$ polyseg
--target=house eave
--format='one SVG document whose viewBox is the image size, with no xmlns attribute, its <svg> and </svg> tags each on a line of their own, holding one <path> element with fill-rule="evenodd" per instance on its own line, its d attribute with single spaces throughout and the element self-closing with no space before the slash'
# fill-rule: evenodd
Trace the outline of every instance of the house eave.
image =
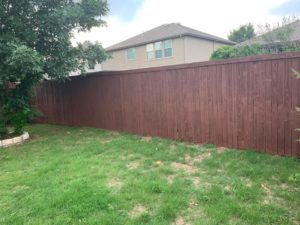
<svg viewBox="0 0 300 225">
<path fill-rule="evenodd" d="M 212 41 L 223 44 L 230 45 L 234 45 L 237 43 L 225 40 L 219 40 L 212 38 L 201 37 L 203 36 L 187 33 L 186 34 L 182 34 L 173 36 L 169 36 L 153 40 L 145 42 L 137 43 L 139 44 L 125 46 L 116 48 L 109 48 L 111 47 L 106 48 L 106 51 L 109 52 L 118 51 L 130 48 L 138 47 L 155 42 L 156 42 L 168 39 L 173 39 L 185 37 L 187 36 L 196 38 L 204 40 Z"/>
</svg>

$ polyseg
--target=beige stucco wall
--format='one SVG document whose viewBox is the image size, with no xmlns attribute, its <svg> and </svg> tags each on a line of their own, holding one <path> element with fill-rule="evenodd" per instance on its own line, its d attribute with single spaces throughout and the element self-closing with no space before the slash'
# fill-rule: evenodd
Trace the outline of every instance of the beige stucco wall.
<svg viewBox="0 0 300 225">
<path fill-rule="evenodd" d="M 135 47 L 136 55 L 136 60 L 127 60 L 127 49 L 118 51 L 114 51 L 112 54 L 112 58 L 102 63 L 102 70 L 125 70 L 141 68 L 154 67 L 169 65 L 181 64 L 184 63 L 184 43 L 183 38 L 172 39 L 173 53 L 172 57 L 158 59 L 148 60 L 147 55 L 146 49 L 146 45 Z"/>
<path fill-rule="evenodd" d="M 225 44 L 222 44 L 211 41 L 204 40 L 191 37 L 184 37 L 180 38 L 172 39 L 173 51 L 173 57 L 150 60 L 147 59 L 146 45 L 135 47 L 136 55 L 136 60 L 127 60 L 127 49 L 112 52 L 112 58 L 102 63 L 102 69 L 107 71 L 108 70 L 126 70 L 142 68 L 154 67 L 187 63 L 205 61 L 209 60 L 210 56 L 214 50 Z"/>
<path fill-rule="evenodd" d="M 204 61 L 208 61 L 211 55 L 215 50 L 221 46 L 225 45 L 224 44 L 213 41 L 206 40 L 192 37 L 187 37 L 187 35 L 184 39 L 185 47 L 185 63 L 199 62 Z"/>
</svg>

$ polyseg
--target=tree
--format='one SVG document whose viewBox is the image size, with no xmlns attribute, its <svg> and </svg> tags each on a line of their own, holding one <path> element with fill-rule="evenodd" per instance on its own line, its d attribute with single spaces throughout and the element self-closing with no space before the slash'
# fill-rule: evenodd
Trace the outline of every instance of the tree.
<svg viewBox="0 0 300 225">
<path fill-rule="evenodd" d="M 275 26 L 271 26 L 269 23 L 259 27 L 260 35 L 256 37 L 254 41 L 251 41 L 244 43 L 239 44 L 235 46 L 224 46 L 219 48 L 212 54 L 210 59 L 213 60 L 233 58 L 247 56 L 278 53 L 279 52 L 298 51 L 300 50 L 300 46 L 298 43 L 291 41 L 291 36 L 295 30 L 293 24 L 297 19 L 296 17 L 284 17 L 281 23 L 279 23 Z"/>
<path fill-rule="evenodd" d="M 259 25 L 258 28 L 260 35 L 261 40 L 265 42 L 264 48 L 268 51 L 273 53 L 274 52 L 281 52 L 298 50 L 299 45 L 298 47 L 295 42 L 291 41 L 291 37 L 295 30 L 294 24 L 298 19 L 299 18 L 292 16 L 288 17 L 283 17 L 280 23 L 276 23 L 278 24 L 272 26 L 271 24 L 267 23 L 263 25 Z"/>
<path fill-rule="evenodd" d="M 71 39 L 75 32 L 89 31 L 93 27 L 98 27 L 106 24 L 101 18 L 108 13 L 107 0 L 1 0 L 0 5 L 0 138 L 4 136 L 7 131 L 6 126 L 10 125 L 14 127 L 16 133 L 21 133 L 24 125 L 33 115 L 33 111 L 30 107 L 29 102 L 31 98 L 31 92 L 34 86 L 38 84 L 44 76 L 54 79 L 66 79 L 71 71 L 80 70 L 83 74 L 88 66 L 94 63 L 100 63 L 108 57 L 99 43 L 87 43 L 84 47 L 81 43 L 76 47 L 72 46 Z M 6 86 L 11 83 L 15 83 L 16 87 L 12 89 Z"/>
<path fill-rule="evenodd" d="M 249 24 L 241 25 L 239 28 L 232 31 L 230 33 L 228 36 L 228 39 L 234 42 L 235 42 L 239 43 L 247 40 L 251 38 L 255 37 L 255 33 L 253 25 L 251 23 L 247 23 Z"/>
</svg>

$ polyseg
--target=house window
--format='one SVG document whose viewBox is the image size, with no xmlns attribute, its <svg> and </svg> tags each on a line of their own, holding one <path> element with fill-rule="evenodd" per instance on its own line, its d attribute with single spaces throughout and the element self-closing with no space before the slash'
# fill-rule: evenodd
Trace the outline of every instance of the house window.
<svg viewBox="0 0 300 225">
<path fill-rule="evenodd" d="M 162 42 L 157 42 L 154 44 L 155 52 L 155 58 L 157 59 L 162 58 Z"/>
<path fill-rule="evenodd" d="M 130 60 L 135 60 L 136 57 L 135 48 L 130 48 L 128 49 L 127 50 L 127 59 Z"/>
<path fill-rule="evenodd" d="M 172 40 L 166 40 L 162 43 L 164 43 L 164 57 L 171 57 L 172 55 Z"/>
<path fill-rule="evenodd" d="M 147 47 L 146 46 L 148 60 L 156 59 L 155 58 L 154 46 L 152 42 L 151 44 L 148 44 Z"/>
<path fill-rule="evenodd" d="M 148 44 L 146 47 L 148 60 L 159 59 L 166 57 L 171 57 L 172 55 L 172 40 L 164 40 L 166 41 L 161 41 L 153 43 Z"/>
</svg>

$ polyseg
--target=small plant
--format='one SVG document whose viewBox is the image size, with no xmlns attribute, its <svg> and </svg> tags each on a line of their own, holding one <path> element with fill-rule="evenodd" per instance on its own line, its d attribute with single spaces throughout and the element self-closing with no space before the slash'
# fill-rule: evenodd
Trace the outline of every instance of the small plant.
<svg viewBox="0 0 300 225">
<path fill-rule="evenodd" d="M 296 111 L 300 114 L 300 107 L 296 107 Z M 300 128 L 296 128 L 296 131 L 299 132 L 300 132 Z M 298 141 L 300 141 L 299 139 Z"/>
<path fill-rule="evenodd" d="M 299 184 L 300 184 L 300 172 L 298 173 L 297 173 L 293 175 L 292 174 L 289 178 L 289 181 Z"/>
<path fill-rule="evenodd" d="M 291 68 L 291 70 L 296 78 L 299 79 L 300 79 L 300 72 L 296 71 L 295 69 Z"/>
<path fill-rule="evenodd" d="M 291 72 L 292 71 L 294 76 L 298 79 L 300 79 L 300 72 L 296 71 L 295 69 L 291 68 Z M 300 114 L 300 107 L 296 107 L 296 111 Z M 296 128 L 296 131 L 300 132 L 300 128 Z M 299 139 L 298 141 L 300 141 Z"/>
</svg>

